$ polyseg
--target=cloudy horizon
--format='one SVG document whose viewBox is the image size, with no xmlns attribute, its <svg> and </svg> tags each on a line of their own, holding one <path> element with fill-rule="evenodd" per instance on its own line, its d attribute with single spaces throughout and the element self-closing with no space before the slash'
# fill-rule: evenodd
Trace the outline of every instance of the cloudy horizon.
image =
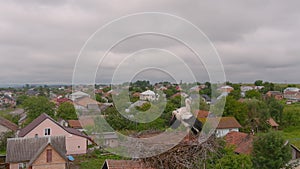
<svg viewBox="0 0 300 169">
<path fill-rule="evenodd" d="M 158 19 L 149 20 L 137 19 L 140 25 L 124 24 L 110 31 L 114 34 L 101 37 L 94 42 L 97 46 L 89 45 L 81 54 L 85 57 L 84 60 L 76 59 L 80 51 L 89 38 L 100 28 L 111 21 L 131 14 L 145 12 L 159 12 L 177 16 L 183 18 L 192 23 L 202 31 L 209 39 L 216 49 L 222 62 L 227 81 L 251 83 L 258 79 L 282 83 L 300 83 L 298 76 L 300 61 L 298 44 L 300 44 L 300 12 L 298 8 L 300 1 L 262 1 L 256 0 L 240 1 L 236 0 L 229 4 L 227 0 L 216 3 L 209 1 L 176 1 L 168 0 L 161 2 L 155 2 L 148 0 L 140 1 L 136 0 L 128 1 L 82 1 L 64 0 L 42 1 L 37 0 L 19 1 L 13 0 L 8 2 L 0 1 L 0 52 L 1 56 L 0 69 L 0 84 L 22 84 L 31 83 L 54 84 L 71 84 L 72 80 L 75 64 L 85 62 L 83 68 L 77 65 L 79 70 L 84 72 L 79 77 L 84 81 L 86 70 L 100 63 L 97 70 L 92 70 L 97 83 L 110 83 L 115 76 L 120 81 L 125 81 L 141 79 L 155 81 L 159 80 L 209 81 L 209 74 L 206 69 L 214 65 L 207 65 L 207 61 L 200 60 L 180 44 L 170 38 L 149 34 L 128 39 L 109 52 L 106 58 L 101 58 L 106 52 L 105 46 L 109 45 L 109 40 L 115 40 L 124 32 L 137 31 L 150 28 L 157 30 L 175 31 L 188 37 L 192 45 L 198 45 L 204 50 L 211 48 L 193 34 L 188 31 L 182 24 L 172 27 L 176 23 L 160 23 Z M 204 52 L 203 56 L 210 57 L 211 52 Z M 147 71 L 149 67 L 156 67 L 151 72 Z M 191 71 L 193 75 L 187 75 Z M 118 76 L 113 74 L 119 72 Z"/>
</svg>

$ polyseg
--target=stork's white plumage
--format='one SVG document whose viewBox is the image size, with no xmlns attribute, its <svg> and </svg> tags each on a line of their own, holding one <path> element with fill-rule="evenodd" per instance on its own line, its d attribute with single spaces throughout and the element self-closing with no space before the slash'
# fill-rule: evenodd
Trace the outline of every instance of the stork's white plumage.
<svg viewBox="0 0 300 169">
<path fill-rule="evenodd" d="M 179 125 L 178 120 L 181 124 L 182 123 L 187 129 L 189 133 L 190 129 L 193 133 L 194 134 L 196 135 L 201 131 L 202 127 L 202 123 L 197 119 L 194 116 L 191 112 L 191 100 L 187 98 L 185 101 L 185 107 L 182 107 L 177 109 L 172 112 L 173 117 L 171 121 L 172 125 L 175 121 L 175 125 L 174 124 L 173 128 L 177 128 L 180 124 Z M 176 121 L 177 119 L 178 121 Z M 176 123 L 177 122 L 177 125 Z"/>
</svg>

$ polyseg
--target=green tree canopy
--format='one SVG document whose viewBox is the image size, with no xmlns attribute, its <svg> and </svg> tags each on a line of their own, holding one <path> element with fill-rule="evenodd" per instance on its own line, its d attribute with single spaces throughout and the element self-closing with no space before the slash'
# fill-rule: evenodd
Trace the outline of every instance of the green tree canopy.
<svg viewBox="0 0 300 169">
<path fill-rule="evenodd" d="M 261 80 L 257 80 L 253 83 L 257 86 L 262 86 L 263 85 L 263 81 Z"/>
<path fill-rule="evenodd" d="M 52 117 L 54 117 L 54 111 L 55 105 L 54 103 L 49 101 L 46 97 L 42 96 L 37 96 L 33 97 L 30 97 L 25 100 L 24 99 L 23 106 L 24 108 L 27 113 L 27 119 L 26 123 L 30 123 L 33 120 L 39 116 L 43 113 L 45 113 Z"/>
<path fill-rule="evenodd" d="M 246 92 L 245 95 L 246 98 L 252 98 L 250 99 L 254 98 L 257 99 L 261 99 L 261 93 L 256 90 L 250 90 Z"/>
<path fill-rule="evenodd" d="M 16 100 L 17 105 L 22 105 L 23 103 L 28 97 L 27 95 L 19 95 Z"/>
<path fill-rule="evenodd" d="M 223 157 L 217 160 L 216 165 L 213 167 L 216 169 L 252 169 L 252 163 L 250 155 L 238 154 L 236 154 L 233 150 L 233 148 L 224 148 L 224 150 L 225 152 Z"/>
<path fill-rule="evenodd" d="M 267 104 L 264 102 L 260 100 L 254 99 L 249 99 L 251 100 L 246 100 L 245 102 L 248 108 L 248 116 L 249 124 L 252 129 L 261 130 L 267 131 L 269 129 L 269 125 L 266 122 L 268 118 L 270 118 L 269 108 Z"/>
<path fill-rule="evenodd" d="M 270 98 L 266 100 L 267 104 L 269 108 L 269 110 L 271 117 L 273 117 L 277 122 L 282 123 L 283 119 L 283 113 L 284 105 L 278 101 L 274 98 Z"/>
<path fill-rule="evenodd" d="M 228 96 L 226 99 L 225 108 L 224 106 L 224 111 L 223 115 L 226 116 L 233 116 L 243 125 L 245 124 L 247 117 L 248 112 L 247 105 L 244 103 L 240 102 L 236 100 L 235 100 L 233 96 Z"/>
<path fill-rule="evenodd" d="M 57 117 L 60 118 L 64 119 L 65 120 L 74 120 L 78 119 L 75 108 L 73 104 L 68 102 L 65 102 L 61 104 L 60 105 L 57 110 Z"/>
<path fill-rule="evenodd" d="M 255 169 L 279 169 L 284 167 L 288 163 L 291 158 L 291 151 L 289 145 L 281 135 L 277 132 L 270 132 L 265 134 L 257 136 L 253 144 L 252 160 Z"/>
</svg>

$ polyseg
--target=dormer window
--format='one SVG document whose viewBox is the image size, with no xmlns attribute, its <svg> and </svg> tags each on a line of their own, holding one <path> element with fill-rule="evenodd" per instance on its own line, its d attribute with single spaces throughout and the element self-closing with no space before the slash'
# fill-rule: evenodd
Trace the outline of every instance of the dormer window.
<svg viewBox="0 0 300 169">
<path fill-rule="evenodd" d="M 50 128 L 46 128 L 44 132 L 45 137 L 46 136 L 50 136 L 51 132 Z"/>
</svg>

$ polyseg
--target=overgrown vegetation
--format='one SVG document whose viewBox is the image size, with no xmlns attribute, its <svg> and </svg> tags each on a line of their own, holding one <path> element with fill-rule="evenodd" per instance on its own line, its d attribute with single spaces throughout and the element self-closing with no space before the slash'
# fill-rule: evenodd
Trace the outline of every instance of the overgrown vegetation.
<svg viewBox="0 0 300 169">
<path fill-rule="evenodd" d="M 109 154 L 105 152 L 103 152 L 99 150 L 96 150 L 91 153 L 89 153 L 85 155 L 76 156 L 75 159 L 75 161 L 70 164 L 71 167 L 76 168 L 77 165 L 80 169 L 97 169 L 101 168 L 101 167 L 106 159 L 113 159 L 115 160 L 122 159 L 122 157 L 115 155 Z"/>
</svg>

